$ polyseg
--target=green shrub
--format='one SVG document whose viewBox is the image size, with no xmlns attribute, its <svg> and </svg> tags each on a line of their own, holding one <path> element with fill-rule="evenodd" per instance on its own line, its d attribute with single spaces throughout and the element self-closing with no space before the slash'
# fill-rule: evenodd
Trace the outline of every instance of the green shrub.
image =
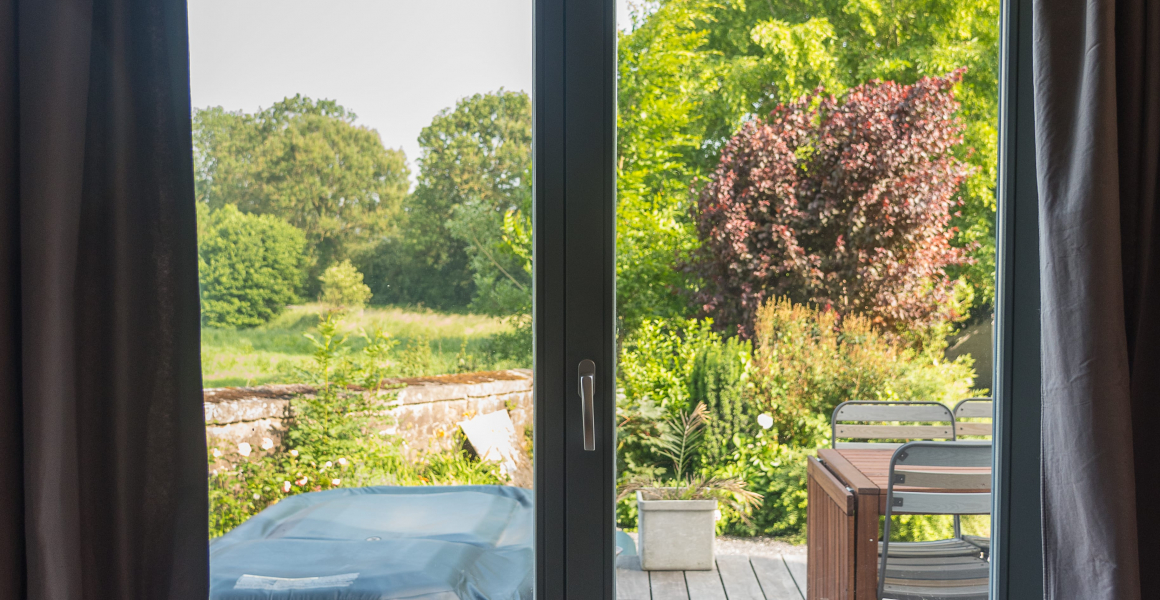
<svg viewBox="0 0 1160 600">
<path fill-rule="evenodd" d="M 839 402 L 850 400 L 934 400 L 948 403 L 972 395 L 973 370 L 969 356 L 947 363 L 937 342 L 926 343 L 919 351 L 900 338 L 883 335 L 860 317 L 848 316 L 839 322 L 833 313 L 776 299 L 759 310 L 753 351 L 748 343 L 714 333 L 708 320 L 645 321 L 623 344 L 620 365 L 620 394 L 618 398 L 618 470 L 622 484 L 627 478 L 672 476 L 664 465 L 663 441 L 668 417 L 702 401 L 709 409 L 708 424 L 700 457 L 700 475 L 744 480 L 747 489 L 764 495 L 763 505 L 752 513 L 750 523 L 725 509 L 718 527 L 722 532 L 741 535 L 769 535 L 799 540 L 804 535 L 806 503 L 806 457 L 829 439 L 829 416 Z M 910 516 L 896 520 L 895 539 L 932 539 L 949 532 L 950 518 Z M 634 501 L 624 500 L 617 505 L 617 522 L 623 527 L 635 527 L 636 509 Z M 986 525 L 965 520 L 964 531 L 985 534 Z"/>
<path fill-rule="evenodd" d="M 484 352 L 491 355 L 494 360 L 502 360 L 511 361 L 522 367 L 531 368 L 532 364 L 533 336 L 532 319 L 530 314 L 509 316 L 504 319 L 510 329 L 494 334 L 489 338 L 484 346 Z"/>
<path fill-rule="evenodd" d="M 697 356 L 705 349 L 720 342 L 721 336 L 712 330 L 712 319 L 673 319 L 669 320 L 645 320 L 624 341 L 618 366 L 618 375 L 624 399 L 628 406 L 636 406 L 647 400 L 671 412 L 693 407 L 690 401 L 690 382 Z"/>
<path fill-rule="evenodd" d="M 400 375 L 404 377 L 416 377 L 431 374 L 435 358 L 431 345 L 431 340 L 428 336 L 422 335 L 410 340 L 399 354 L 396 371 Z"/>
<path fill-rule="evenodd" d="M 733 477 L 746 481 L 746 489 L 763 495 L 764 500 L 760 508 L 751 515 L 748 523 L 738 515 L 724 510 L 718 526 L 723 533 L 747 536 L 758 535 L 790 538 L 794 541 L 804 541 L 807 502 L 806 483 L 806 458 L 812 453 L 778 444 L 769 433 L 759 428 L 755 436 L 737 433 L 731 442 L 733 454 L 706 468 L 706 472 L 719 477 Z"/>
<path fill-rule="evenodd" d="M 720 336 L 712 330 L 712 320 L 673 319 L 669 320 L 645 320 L 622 344 L 618 369 L 618 393 L 617 404 L 618 438 L 617 444 L 618 470 L 621 480 L 637 476 L 660 478 L 674 475 L 666 473 L 660 444 L 665 425 L 663 421 L 683 410 L 692 408 L 690 382 L 696 359 L 703 350 L 720 342 Z"/>
<path fill-rule="evenodd" d="M 320 303 L 340 309 L 349 309 L 356 310 L 365 307 L 372 295 L 370 288 L 363 281 L 363 274 L 356 269 L 348 259 L 328 267 L 319 278 L 321 285 Z"/>
<path fill-rule="evenodd" d="M 803 448 L 815 448 L 826 443 L 829 436 L 829 416 L 840 402 L 852 400 L 935 401 L 950 403 L 976 394 L 971 388 L 974 379 L 973 362 L 968 355 L 949 362 L 941 356 L 946 344 L 927 343 L 921 352 L 881 333 L 862 317 L 849 315 L 839 321 L 834 312 L 792 303 L 784 299 L 772 299 L 757 312 L 754 359 L 760 387 L 757 393 L 761 411 L 772 415 L 780 443 Z"/>
<path fill-rule="evenodd" d="M 711 417 L 708 421 L 703 445 L 700 454 L 701 461 L 705 464 L 717 464 L 731 456 L 735 449 L 734 440 L 737 435 L 743 433 L 751 435 L 758 431 L 756 421 L 761 409 L 754 400 L 754 386 L 752 378 L 752 352 L 750 342 L 731 338 L 724 341 L 707 345 L 700 350 L 695 359 L 690 375 L 689 392 L 693 403 L 704 403 L 708 408 Z"/>
<path fill-rule="evenodd" d="M 303 233 L 289 224 L 273 216 L 244 214 L 231 204 L 211 211 L 199 204 L 199 272 L 203 325 L 211 327 L 252 327 L 268 322 L 297 298 L 296 293 L 302 283 L 306 261 L 304 253 L 306 242 Z"/>
</svg>

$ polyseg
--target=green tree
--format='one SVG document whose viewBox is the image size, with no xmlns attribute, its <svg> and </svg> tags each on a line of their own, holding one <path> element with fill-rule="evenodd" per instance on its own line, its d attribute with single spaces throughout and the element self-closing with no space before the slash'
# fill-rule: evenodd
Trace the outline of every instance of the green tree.
<svg viewBox="0 0 1160 600">
<path fill-rule="evenodd" d="M 303 280 L 305 238 L 302 232 L 280 219 L 269 215 L 252 215 L 243 213 L 230 203 L 212 211 L 203 203 L 198 203 L 199 274 L 203 324 L 210 327 L 250 327 L 262 324 L 279 314 L 285 306 L 297 299 L 296 293 Z"/>
<path fill-rule="evenodd" d="M 402 150 L 384 148 L 377 131 L 355 124 L 356 115 L 331 100 L 313 100 L 296 94 L 256 113 L 228 112 L 218 106 L 194 111 L 195 183 L 198 198 L 213 208 L 232 203 L 244 212 L 275 215 L 305 232 L 312 263 L 309 281 L 312 290 L 320 268 L 364 251 L 393 231 L 409 186 L 409 173 Z"/>
<path fill-rule="evenodd" d="M 710 34 L 703 51 L 720 57 L 721 90 L 710 97 L 706 127 L 715 143 L 705 146 L 716 150 L 749 115 L 765 115 L 777 104 L 795 99 L 821 84 L 834 93 L 876 78 L 910 85 L 925 76 L 940 77 L 965 66 L 966 71 L 955 91 L 965 129 L 959 157 L 976 168 L 959 191 L 965 203 L 952 224 L 958 228 L 955 244 L 973 247 L 974 264 L 948 269 L 954 275 L 964 275 L 986 307 L 993 303 L 995 185 L 997 178 L 998 68 L 999 1 L 991 0 L 796 0 L 789 2 L 748 2 L 736 0 L 716 3 L 700 26 Z"/>
<path fill-rule="evenodd" d="M 682 317 L 691 312 L 682 291 L 689 287 L 686 275 L 677 268 L 677 259 L 696 248 L 697 238 L 690 219 L 691 187 L 705 171 L 699 157 L 705 134 L 701 114 L 708 91 L 715 87 L 715 71 L 710 57 L 698 52 L 708 41 L 708 32 L 698 29 L 698 23 L 709 17 L 701 1 L 675 1 L 662 4 L 630 32 L 619 34 L 617 213 L 617 265 L 618 311 L 624 330 L 632 331 L 646 319 Z"/>
<path fill-rule="evenodd" d="M 695 280 L 649 277 L 646 272 L 671 270 L 671 255 L 686 249 L 675 242 L 690 236 L 673 234 L 669 245 L 658 244 L 662 231 L 687 227 L 677 206 L 689 198 L 680 191 L 700 185 L 702 175 L 715 167 L 723 146 L 741 124 L 822 85 L 835 94 L 875 78 L 910 84 L 925 76 L 942 76 L 962 66 L 967 69 L 955 92 L 965 130 L 959 158 L 976 167 L 959 192 L 965 203 L 951 224 L 959 229 L 954 244 L 972 248 L 973 264 L 947 269 L 954 278 L 961 275 L 976 290 L 984 308 L 993 301 L 995 183 L 997 175 L 998 37 L 998 0 L 821 0 L 761 1 L 727 0 L 666 0 L 637 15 L 633 31 L 622 35 L 620 47 L 620 217 L 618 251 L 624 254 L 618 286 L 661 281 L 661 290 L 697 285 Z M 656 263 L 630 254 L 638 248 L 664 248 L 653 253 Z M 667 222 L 656 215 L 667 207 L 675 217 Z M 638 308 L 622 304 L 621 311 L 627 318 Z M 658 207 L 647 214 L 636 207 Z M 658 314 L 655 305 L 642 312 Z M 667 303 L 668 311 L 681 307 Z"/>
<path fill-rule="evenodd" d="M 321 287 L 320 301 L 324 304 L 342 309 L 362 309 L 372 296 L 370 288 L 364 284 L 364 277 L 353 265 L 349 259 L 328 267 L 320 277 Z"/>
<path fill-rule="evenodd" d="M 395 279 L 420 279 L 406 274 L 407 270 L 415 271 L 432 282 L 427 292 L 431 297 L 430 304 L 468 289 L 473 310 L 500 316 L 524 314 L 530 311 L 531 272 L 522 256 L 531 245 L 517 235 L 514 223 L 527 224 L 531 201 L 531 103 L 526 93 L 501 90 L 471 96 L 440 112 L 420 134 L 419 175 L 415 192 L 407 199 L 404 231 L 396 261 L 406 261 L 393 269 Z M 511 227 L 504 229 L 505 215 Z"/>
</svg>

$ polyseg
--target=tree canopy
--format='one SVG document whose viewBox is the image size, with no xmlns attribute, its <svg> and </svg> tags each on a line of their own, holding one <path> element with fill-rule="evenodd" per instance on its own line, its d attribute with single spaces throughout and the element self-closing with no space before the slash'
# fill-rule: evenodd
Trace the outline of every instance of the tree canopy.
<svg viewBox="0 0 1160 600">
<path fill-rule="evenodd" d="M 332 100 L 314 100 L 296 94 L 254 114 L 226 111 L 219 106 L 194 111 L 195 186 L 198 199 L 214 208 L 233 203 L 243 212 L 278 216 L 304 232 L 313 263 L 308 281 L 314 282 L 320 270 L 372 244 L 393 231 L 409 186 L 409 173 L 402 150 L 384 148 L 377 131 L 355 124 L 356 116 Z"/>
<path fill-rule="evenodd" d="M 957 229 L 952 245 L 970 250 L 971 263 L 947 267 L 951 277 L 964 277 L 985 307 L 993 299 L 995 182 L 997 174 L 998 0 L 893 0 L 889 5 L 873 0 L 797 0 L 770 2 L 735 0 L 665 0 L 637 13 L 632 29 L 621 34 L 619 82 L 618 284 L 621 315 L 666 316 L 684 310 L 671 291 L 696 290 L 698 281 L 674 275 L 676 262 L 696 245 L 689 219 L 680 214 L 688 208 L 689 190 L 698 191 L 717 164 L 725 144 L 744 123 L 767 116 L 777 105 L 795 100 L 820 85 L 837 94 L 875 78 L 910 84 L 925 76 L 937 77 L 966 68 L 956 89 L 964 142 L 953 152 L 974 169 L 957 191 L 964 203 L 951 219 Z"/>
<path fill-rule="evenodd" d="M 517 248 L 506 240 L 504 222 L 508 215 L 509 231 L 513 216 L 520 224 L 530 218 L 531 190 L 531 101 L 525 92 L 498 91 L 461 98 L 454 107 L 442 110 L 420 134 L 419 175 L 415 191 L 406 199 L 400 239 L 389 243 L 395 257 L 377 256 L 374 264 L 363 269 L 379 283 L 375 291 L 396 301 L 417 302 L 435 306 L 454 298 L 480 312 L 506 316 L 530 311 L 531 277 Z"/>
<path fill-rule="evenodd" d="M 959 80 L 959 72 L 944 78 L 924 78 L 909 86 L 874 81 L 851 89 L 840 101 L 829 95 L 812 95 L 777 107 L 768 118 L 746 122 L 725 147 L 720 163 L 699 197 L 697 227 L 702 243 L 690 267 L 705 285 L 696 295 L 703 311 L 719 324 L 736 326 L 744 337 L 752 336 L 754 316 L 768 298 L 784 297 L 798 304 L 813 303 L 841 315 L 861 314 L 889 332 L 919 332 L 956 318 L 955 286 L 946 273 L 946 266 L 967 263 L 965 250 L 949 245 L 955 231 L 947 225 L 961 202 L 955 193 L 972 169 L 952 154 L 962 140 L 962 129 L 954 115 L 958 107 L 949 91 Z"/>
</svg>

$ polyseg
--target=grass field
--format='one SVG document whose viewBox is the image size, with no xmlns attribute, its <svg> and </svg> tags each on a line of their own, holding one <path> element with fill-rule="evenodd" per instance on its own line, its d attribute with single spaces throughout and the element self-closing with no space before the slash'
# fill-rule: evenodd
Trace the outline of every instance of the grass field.
<svg viewBox="0 0 1160 600">
<path fill-rule="evenodd" d="M 416 376 L 531 366 L 518 359 L 500 358 L 506 354 L 497 350 L 505 341 L 510 347 L 512 328 L 499 319 L 480 315 L 441 313 L 425 309 L 386 307 L 369 307 L 361 311 L 344 316 L 340 328 L 348 337 L 350 348 L 357 350 L 365 345 L 359 331 L 373 332 L 377 326 L 400 342 L 393 351 L 401 358 L 396 375 Z M 315 332 L 321 308 L 317 305 L 290 306 L 277 318 L 264 326 L 241 330 L 205 328 L 202 332 L 203 387 L 245 386 L 272 383 L 294 383 L 302 380 L 299 369 L 308 365 L 313 349 L 312 342 L 303 334 Z"/>
</svg>

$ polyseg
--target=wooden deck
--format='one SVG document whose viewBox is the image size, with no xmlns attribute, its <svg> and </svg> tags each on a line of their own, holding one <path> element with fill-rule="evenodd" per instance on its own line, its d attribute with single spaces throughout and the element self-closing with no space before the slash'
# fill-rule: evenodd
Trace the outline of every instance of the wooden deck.
<svg viewBox="0 0 1160 600">
<path fill-rule="evenodd" d="M 617 600 L 804 600 L 807 567 L 805 556 L 785 555 L 778 558 L 725 555 L 716 557 L 716 569 L 709 571 L 657 571 L 645 572 L 640 569 L 638 555 L 619 557 L 617 568 Z"/>
</svg>

